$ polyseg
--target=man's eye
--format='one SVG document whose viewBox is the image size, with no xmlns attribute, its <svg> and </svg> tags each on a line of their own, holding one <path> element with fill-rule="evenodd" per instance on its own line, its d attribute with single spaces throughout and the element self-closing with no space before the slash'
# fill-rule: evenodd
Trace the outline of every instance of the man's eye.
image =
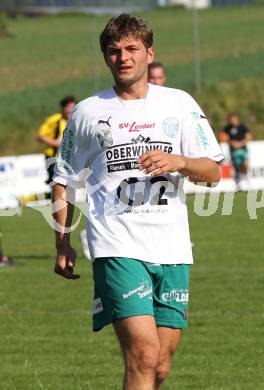
<svg viewBox="0 0 264 390">
<path fill-rule="evenodd" d="M 118 54 L 118 50 L 116 49 L 109 49 L 108 52 L 110 55 Z"/>
</svg>

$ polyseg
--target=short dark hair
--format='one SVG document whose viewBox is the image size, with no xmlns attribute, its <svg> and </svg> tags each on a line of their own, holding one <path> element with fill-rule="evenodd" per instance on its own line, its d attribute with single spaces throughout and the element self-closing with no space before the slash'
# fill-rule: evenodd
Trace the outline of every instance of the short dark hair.
<svg viewBox="0 0 264 390">
<path fill-rule="evenodd" d="M 63 108 L 67 106 L 67 105 L 71 103 L 75 103 L 77 102 L 75 98 L 71 95 L 67 95 L 69 96 L 65 96 L 62 100 L 61 98 L 60 104 L 61 108 Z"/>
<path fill-rule="evenodd" d="M 161 62 L 153 62 L 149 64 L 148 67 L 148 71 L 149 71 L 153 69 L 159 68 L 163 69 L 164 72 L 166 72 L 166 70 L 164 66 Z"/>
<path fill-rule="evenodd" d="M 129 15 L 124 13 L 120 15 L 109 20 L 109 21 L 102 32 L 100 36 L 100 44 L 102 52 L 106 55 L 107 46 L 111 43 L 115 41 L 119 41 L 122 39 L 132 37 L 138 39 L 140 39 L 146 48 L 152 47 L 153 43 L 153 33 L 151 29 L 143 20 L 136 16 Z"/>
<path fill-rule="evenodd" d="M 160 62 L 151 62 L 151 64 L 148 64 L 148 70 L 154 69 L 156 68 L 160 68 L 164 70 L 165 72 L 165 68 L 164 65 Z"/>
<path fill-rule="evenodd" d="M 240 114 L 239 116 L 238 112 L 232 112 L 228 114 L 228 119 L 229 121 L 232 117 L 236 117 L 240 119 Z"/>
</svg>

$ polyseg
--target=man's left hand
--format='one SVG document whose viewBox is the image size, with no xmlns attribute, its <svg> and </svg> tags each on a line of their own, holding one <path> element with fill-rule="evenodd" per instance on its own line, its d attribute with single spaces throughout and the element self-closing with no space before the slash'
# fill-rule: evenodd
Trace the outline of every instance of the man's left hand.
<svg viewBox="0 0 264 390">
<path fill-rule="evenodd" d="M 143 171 L 146 175 L 147 174 L 151 173 L 151 176 L 158 176 L 164 173 L 169 172 L 174 172 L 179 171 L 185 168 L 185 160 L 183 156 L 168 153 L 157 149 L 149 152 L 147 152 L 140 156 L 138 160 L 139 165 L 139 169 Z"/>
</svg>

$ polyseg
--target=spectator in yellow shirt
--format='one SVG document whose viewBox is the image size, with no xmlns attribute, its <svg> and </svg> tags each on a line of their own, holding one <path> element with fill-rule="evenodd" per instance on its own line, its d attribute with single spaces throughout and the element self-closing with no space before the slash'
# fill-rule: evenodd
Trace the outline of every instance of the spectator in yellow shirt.
<svg viewBox="0 0 264 390">
<path fill-rule="evenodd" d="M 41 143 L 45 145 L 44 153 L 46 158 L 55 157 L 57 153 L 58 148 L 60 145 L 65 128 L 70 117 L 73 109 L 76 104 L 76 99 L 72 96 L 65 96 L 60 102 L 61 112 L 48 117 L 38 130 L 37 140 Z M 52 181 L 54 166 L 54 164 L 50 165 L 48 164 L 47 170 L 48 172 L 48 178 L 47 182 L 48 184 Z"/>
</svg>

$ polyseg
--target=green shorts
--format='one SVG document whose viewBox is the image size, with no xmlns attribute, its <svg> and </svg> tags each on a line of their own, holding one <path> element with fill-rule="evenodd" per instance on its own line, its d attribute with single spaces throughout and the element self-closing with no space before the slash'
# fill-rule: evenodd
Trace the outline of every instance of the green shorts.
<svg viewBox="0 0 264 390">
<path fill-rule="evenodd" d="M 116 320 L 130 316 L 149 315 L 154 316 L 157 326 L 161 326 L 175 328 L 187 328 L 189 292 L 189 264 L 167 265 L 163 265 L 150 263 L 128 258 L 114 257 L 97 259 L 93 264 L 94 292 L 93 317 L 93 330 L 97 331 Z"/>
<path fill-rule="evenodd" d="M 239 170 L 242 166 L 244 162 L 244 161 L 248 160 L 249 156 L 248 155 L 248 151 L 246 148 L 242 148 L 240 149 L 232 150 L 231 153 L 230 152 L 232 162 L 235 168 Z"/>
</svg>

